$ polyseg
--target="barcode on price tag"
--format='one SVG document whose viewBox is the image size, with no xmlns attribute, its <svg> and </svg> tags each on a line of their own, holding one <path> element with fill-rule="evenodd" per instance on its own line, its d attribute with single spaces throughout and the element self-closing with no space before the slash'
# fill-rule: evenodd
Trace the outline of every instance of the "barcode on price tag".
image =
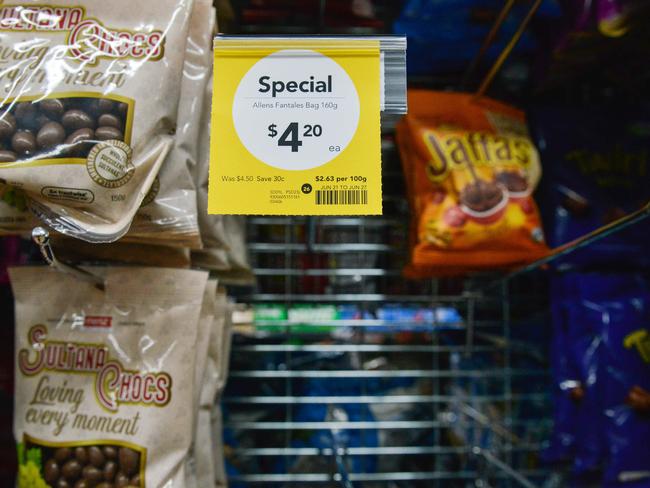
<svg viewBox="0 0 650 488">
<path fill-rule="evenodd" d="M 366 205 L 368 202 L 368 190 L 320 190 L 315 192 L 316 204 L 319 205 Z"/>
<path fill-rule="evenodd" d="M 239 38 L 217 37 L 214 44 L 215 70 L 211 134 L 210 182 L 208 207 L 209 213 L 264 215 L 380 215 L 382 211 L 381 182 L 380 85 L 380 42 L 372 39 L 290 38 Z"/>
</svg>

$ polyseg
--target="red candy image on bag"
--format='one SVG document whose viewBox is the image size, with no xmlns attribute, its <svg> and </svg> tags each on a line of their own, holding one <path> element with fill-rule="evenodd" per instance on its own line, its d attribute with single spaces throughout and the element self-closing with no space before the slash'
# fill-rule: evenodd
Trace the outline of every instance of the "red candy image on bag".
<svg viewBox="0 0 650 488">
<path fill-rule="evenodd" d="M 540 218 L 532 194 L 542 174 L 537 150 L 528 136 L 523 112 L 500 102 L 467 94 L 412 90 L 409 94 L 410 113 L 398 124 L 397 135 L 412 212 L 411 238 L 412 242 L 411 261 L 406 270 L 407 275 L 414 278 L 463 273 L 468 271 L 511 267 L 527 263 L 544 256 L 549 250 L 544 243 Z"/>
</svg>

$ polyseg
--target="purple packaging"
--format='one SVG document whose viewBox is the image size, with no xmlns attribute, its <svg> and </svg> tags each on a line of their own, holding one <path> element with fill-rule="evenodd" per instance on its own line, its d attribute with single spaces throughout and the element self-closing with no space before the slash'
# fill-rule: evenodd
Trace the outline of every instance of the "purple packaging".
<svg viewBox="0 0 650 488">
<path fill-rule="evenodd" d="M 562 299 L 563 295 L 558 293 L 561 284 L 560 280 L 555 280 L 556 285 L 552 288 L 554 292 L 554 298 L 552 306 L 553 330 L 551 349 L 552 394 L 553 402 L 553 428 L 547 449 L 542 453 L 542 458 L 545 463 L 556 465 L 561 464 L 567 464 L 572 461 L 575 455 L 576 437 L 575 424 L 578 408 L 575 401 L 571 398 L 570 391 L 576 382 L 571 379 L 568 366 L 568 326 L 567 311 Z"/>
<path fill-rule="evenodd" d="M 630 3 L 619 0 L 598 0 L 596 4 L 596 14 L 599 31 L 604 35 L 611 37 L 620 37 L 624 35 L 628 32 L 628 19 L 624 3 Z"/>
<path fill-rule="evenodd" d="M 588 300 L 567 304 L 569 327 L 567 338 L 567 388 L 569 396 L 576 406 L 575 419 L 575 454 L 573 466 L 574 475 L 577 480 L 592 481 L 599 480 L 606 457 L 606 446 L 603 432 L 604 424 L 602 401 L 603 381 L 602 344 L 602 323 L 599 305 Z"/>
<path fill-rule="evenodd" d="M 554 431 L 543 459 L 547 462 L 560 465 L 573 464 L 572 486 L 619 486 L 627 488 L 650 488 L 650 369 L 650 323 L 648 281 L 642 274 L 591 274 L 569 273 L 552 279 L 552 308 L 554 332 L 551 357 L 554 386 Z M 641 412 L 644 406 L 649 412 Z"/>
<path fill-rule="evenodd" d="M 604 109 L 584 109 L 541 106 L 532 110 L 530 115 L 531 127 L 544 167 L 541 205 L 546 237 L 551 247 L 558 247 L 612 222 L 642 207 L 649 200 L 650 170 L 650 119 L 638 115 L 639 110 L 618 108 Z M 629 228 L 616 233 L 558 260 L 557 266 L 569 265 L 579 267 L 629 266 L 632 270 L 650 266 L 650 254 L 646 251 L 650 245 L 650 220 L 645 220 Z"/>
<path fill-rule="evenodd" d="M 605 430 L 609 454 L 605 474 L 605 482 L 607 486 L 650 487 L 650 295 L 640 295 L 606 303 L 603 308 L 603 335 L 602 362 L 604 366 L 603 391 Z"/>
</svg>

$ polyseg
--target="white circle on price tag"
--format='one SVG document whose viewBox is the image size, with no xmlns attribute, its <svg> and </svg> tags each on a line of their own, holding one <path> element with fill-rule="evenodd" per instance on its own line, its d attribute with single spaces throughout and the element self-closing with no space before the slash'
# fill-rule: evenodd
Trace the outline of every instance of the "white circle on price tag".
<svg viewBox="0 0 650 488">
<path fill-rule="evenodd" d="M 304 170 L 319 167 L 341 154 L 353 138 L 358 126 L 360 113 L 359 97 L 353 81 L 344 69 L 334 59 L 312 50 L 282 50 L 261 59 L 247 72 L 238 86 L 233 104 L 233 120 L 236 131 L 242 143 L 251 154 L 264 163 L 283 170 Z"/>
</svg>

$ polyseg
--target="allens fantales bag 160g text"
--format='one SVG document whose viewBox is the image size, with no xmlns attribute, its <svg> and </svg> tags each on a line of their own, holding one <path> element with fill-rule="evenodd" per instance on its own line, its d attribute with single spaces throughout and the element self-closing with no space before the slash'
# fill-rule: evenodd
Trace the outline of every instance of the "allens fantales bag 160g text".
<svg viewBox="0 0 650 488">
<path fill-rule="evenodd" d="M 197 404 L 195 361 L 200 314 L 208 273 L 185 270 L 142 268 L 105 268 L 106 290 L 102 291 L 45 266 L 9 270 L 16 302 L 16 364 L 14 434 L 18 444 L 19 461 L 18 488 L 37 488 L 75 486 L 147 488 L 153 487 L 182 488 L 189 487 L 188 458 L 194 434 Z"/>
<path fill-rule="evenodd" d="M 17 3 L 2 3 L 0 9 L 0 181 L 23 192 L 31 209 L 43 220 L 57 230 L 92 242 L 109 242 L 117 239 L 125 233 L 172 145 L 183 63 L 193 2 L 189 0 L 132 1 L 128 0 L 68 2 L 53 5 L 24 0 Z"/>
</svg>

